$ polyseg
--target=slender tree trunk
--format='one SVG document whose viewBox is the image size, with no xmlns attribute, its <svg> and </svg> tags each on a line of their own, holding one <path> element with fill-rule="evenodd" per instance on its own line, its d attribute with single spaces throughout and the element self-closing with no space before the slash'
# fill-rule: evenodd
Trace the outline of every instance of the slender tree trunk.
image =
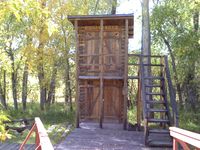
<svg viewBox="0 0 200 150">
<path fill-rule="evenodd" d="M 49 106 L 50 106 L 50 105 L 53 101 L 53 99 L 55 95 L 55 90 L 56 80 L 57 70 L 57 66 L 56 61 L 53 68 L 52 76 L 51 79 L 50 86 L 48 94 L 47 102 Z"/>
<path fill-rule="evenodd" d="M 46 98 L 46 88 L 44 73 L 43 66 L 38 66 L 38 75 L 40 90 L 40 106 L 41 110 L 44 110 L 45 106 Z"/>
<path fill-rule="evenodd" d="M 70 75 L 70 69 L 69 56 L 69 52 L 67 44 L 67 39 L 66 30 L 65 32 L 63 21 L 62 23 L 62 30 L 64 35 L 63 39 L 64 37 L 64 49 L 66 53 L 66 62 L 65 77 L 65 103 L 68 103 L 69 101 L 70 105 L 70 109 L 71 111 L 73 110 L 72 99 L 72 92 L 71 88 Z M 63 17 L 61 14 L 61 19 L 63 19 Z"/>
<path fill-rule="evenodd" d="M 151 49 L 150 44 L 151 46 L 150 30 L 150 26 L 149 11 L 149 0 L 143 0 L 142 3 L 142 46 L 141 51 L 142 55 L 147 55 L 147 57 L 143 57 L 143 60 L 142 60 L 144 64 L 150 64 L 151 62 L 151 56 L 150 58 L 151 53 Z M 144 76 L 151 76 L 151 67 L 149 66 L 144 66 Z M 147 80 L 146 79 L 145 84 L 151 84 L 152 81 L 151 80 Z M 146 100 L 150 100 L 153 98 L 150 96 L 146 96 Z M 144 92 L 150 92 L 153 90 L 149 88 Z M 149 116 L 153 118 L 154 113 L 150 113 Z M 153 107 L 152 105 L 148 105 L 149 108 Z"/>
<path fill-rule="evenodd" d="M 70 67 L 69 60 L 67 57 L 67 62 L 66 77 L 66 84 L 67 88 L 66 86 L 67 94 L 66 93 L 67 96 L 65 97 L 69 99 L 66 101 L 69 101 L 70 107 L 71 112 L 73 110 L 72 99 L 71 83 L 70 78 Z"/>
<path fill-rule="evenodd" d="M 15 69 L 15 65 L 14 60 L 15 62 L 13 54 L 11 54 L 12 66 L 11 80 L 12 82 L 12 93 L 13 97 L 14 105 L 15 110 L 18 110 L 17 93 L 17 71 Z"/>
<path fill-rule="evenodd" d="M 196 111 L 197 96 L 197 86 L 195 82 L 195 72 L 196 66 L 195 68 L 196 60 L 190 60 L 192 63 L 190 68 L 189 69 L 188 75 L 187 78 L 188 76 L 187 84 L 188 98 L 190 103 L 193 110 Z M 199 30 L 199 11 L 200 10 L 196 9 L 193 15 L 193 22 L 194 30 L 194 34 L 197 34 Z M 194 44 L 194 48 L 196 51 L 199 47 L 199 43 L 197 42 L 195 43 Z M 197 35 L 196 37 L 198 37 Z"/>
<path fill-rule="evenodd" d="M 6 85 L 7 87 L 6 82 L 6 70 L 4 70 L 3 75 L 3 79 L 4 93 L 4 105 L 7 110 L 6 97 L 6 93 L 7 95 L 6 89 Z"/>
<path fill-rule="evenodd" d="M 1 103 L 5 109 L 7 109 L 6 98 L 6 78 L 5 74 L 6 76 L 6 72 L 7 71 L 3 70 L 3 86 L 1 82 L 0 83 L 0 99 Z"/>
<path fill-rule="evenodd" d="M 112 3 L 111 15 L 112 14 L 116 14 L 117 2 L 117 0 L 113 0 Z"/>
<path fill-rule="evenodd" d="M 151 50 L 150 46 L 151 44 L 150 31 L 150 27 L 149 10 L 149 0 L 143 0 L 142 7 L 142 54 L 145 55 L 151 55 Z M 145 75 L 150 75 L 151 73 L 150 69 L 149 67 L 145 67 Z M 150 57 L 146 57 L 145 59 L 144 57 L 144 63 L 150 63 Z"/>
<path fill-rule="evenodd" d="M 181 87 L 178 79 L 178 75 L 176 69 L 175 58 L 173 54 L 172 49 L 168 40 L 163 36 L 162 37 L 163 39 L 166 46 L 167 46 L 172 62 L 172 68 L 174 73 L 174 77 L 175 81 L 178 94 L 179 100 L 179 105 L 182 110 L 183 107 L 183 100 L 181 92 Z"/>
<path fill-rule="evenodd" d="M 22 97 L 23 111 L 27 110 L 26 109 L 27 97 L 27 93 L 28 79 L 28 65 L 26 61 L 25 63 L 23 76 L 22 87 Z"/>
</svg>

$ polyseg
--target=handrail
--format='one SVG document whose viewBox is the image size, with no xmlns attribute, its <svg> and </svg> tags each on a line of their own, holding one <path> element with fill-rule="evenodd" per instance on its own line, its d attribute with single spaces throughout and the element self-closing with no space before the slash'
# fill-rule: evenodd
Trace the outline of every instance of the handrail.
<svg viewBox="0 0 200 150">
<path fill-rule="evenodd" d="M 197 150 L 199 150 L 200 148 L 200 134 L 199 134 L 189 131 L 175 127 L 171 127 L 169 128 L 170 130 L 170 134 L 173 138 L 173 150 L 178 150 L 178 142 L 181 145 L 184 150 L 190 150 L 189 146 L 188 145 L 188 144 L 193 146 L 197 148 Z"/>
<path fill-rule="evenodd" d="M 128 54 L 129 57 L 134 57 L 132 56 L 138 57 L 142 57 L 140 56 L 145 57 L 158 58 L 165 57 L 162 55 L 150 55 L 136 54 Z"/>
<path fill-rule="evenodd" d="M 171 105 L 172 107 L 172 112 L 173 122 L 174 126 L 178 127 L 179 126 L 178 121 L 179 123 L 178 119 L 179 121 L 178 114 L 176 99 L 176 92 L 174 88 L 173 87 L 172 81 L 171 78 L 169 69 L 168 60 L 167 56 L 164 57 L 165 63 L 165 71 L 167 80 L 169 93 Z"/>
<path fill-rule="evenodd" d="M 23 150 L 26 143 L 29 139 L 32 133 L 35 132 L 36 134 L 36 138 L 35 142 L 36 146 L 35 150 L 54 150 L 53 146 L 44 127 L 42 122 L 41 121 L 39 117 L 36 117 L 35 120 L 35 122 L 32 127 L 27 136 L 21 145 L 19 149 L 19 150 Z"/>
</svg>

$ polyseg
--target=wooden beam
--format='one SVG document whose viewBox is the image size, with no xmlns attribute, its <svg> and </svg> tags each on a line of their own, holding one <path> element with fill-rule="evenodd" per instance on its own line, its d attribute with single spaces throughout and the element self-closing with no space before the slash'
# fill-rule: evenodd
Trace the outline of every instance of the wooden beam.
<svg viewBox="0 0 200 150">
<path fill-rule="evenodd" d="M 141 119 L 142 113 L 141 109 L 142 109 L 141 94 L 141 82 L 139 78 L 138 82 L 138 86 L 137 101 L 137 124 L 139 128 L 139 132 L 141 129 Z M 140 70 L 138 72 L 138 76 L 141 76 L 139 74 Z"/>
<path fill-rule="evenodd" d="M 79 21 L 75 20 L 75 29 L 76 45 L 76 64 L 75 62 L 76 66 L 76 127 L 79 128 L 79 117 L 80 113 L 79 108 L 80 110 L 79 105 L 79 93 L 80 95 L 79 88 L 79 78 L 78 80 L 79 74 L 79 46 L 78 31 L 78 22 Z"/>
<path fill-rule="evenodd" d="M 123 120 L 123 127 L 125 131 L 127 128 L 127 109 L 128 89 L 127 84 L 128 80 L 127 82 L 128 76 L 128 19 L 126 19 L 125 22 L 125 60 L 124 65 L 125 63 L 124 74 L 124 90 L 123 88 L 124 92 L 123 91 L 124 95 L 124 108 L 123 113 L 124 111 L 123 115 L 124 113 Z"/>
<path fill-rule="evenodd" d="M 186 145 L 189 144 L 197 148 L 198 149 L 200 149 L 200 134 L 199 134 L 192 132 L 182 129 L 175 127 L 171 127 L 169 128 L 170 130 L 170 134 L 174 139 L 173 146 L 175 150 L 176 150 L 177 146 L 177 141 L 180 145 L 181 143 L 182 148 L 187 150 L 188 146 Z"/>
<path fill-rule="evenodd" d="M 102 56 L 103 52 L 103 19 L 101 19 L 100 22 L 100 44 L 99 48 L 100 54 L 100 128 L 103 128 L 103 124 L 104 110 L 104 103 L 103 88 L 103 54 Z"/>
</svg>

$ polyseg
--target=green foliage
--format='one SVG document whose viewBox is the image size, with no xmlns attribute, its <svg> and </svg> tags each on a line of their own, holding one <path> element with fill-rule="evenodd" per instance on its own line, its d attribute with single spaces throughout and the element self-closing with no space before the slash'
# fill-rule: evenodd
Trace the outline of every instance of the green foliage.
<svg viewBox="0 0 200 150">
<path fill-rule="evenodd" d="M 56 103 L 49 108 L 48 108 L 44 111 L 40 111 L 39 103 L 36 103 L 32 102 L 34 103 L 29 103 L 27 104 L 27 108 L 28 108 L 26 112 L 21 111 L 17 111 L 11 106 L 10 105 L 6 113 L 10 115 L 10 120 L 14 120 L 24 118 L 31 118 L 40 117 L 40 118 L 46 129 L 50 138 L 51 142 L 54 144 L 60 142 L 60 140 L 66 136 L 73 128 L 74 124 L 75 113 L 70 111 L 69 106 L 63 105 L 63 103 Z M 13 142 L 22 143 L 29 131 L 25 130 L 22 134 L 12 131 L 10 131 L 10 134 L 12 134 L 12 139 L 8 142 Z M 33 133 L 33 135 L 28 142 L 30 144 L 35 142 L 35 137 Z M 20 126 L 20 124 L 15 124 L 15 126 Z M 20 109 L 23 106 L 19 105 Z M 14 126 L 11 123 L 10 126 Z M 67 127 L 70 126 L 70 128 Z"/>
<path fill-rule="evenodd" d="M 200 121 L 199 123 L 200 117 L 200 111 L 199 111 L 195 113 L 193 111 L 189 110 L 185 111 L 187 110 L 182 111 L 184 110 L 180 111 L 180 128 L 181 128 L 195 132 L 200 133 Z"/>
<path fill-rule="evenodd" d="M 10 120 L 8 118 L 8 116 L 4 111 L 0 110 L 0 142 L 2 142 L 6 140 L 7 138 L 11 138 L 11 136 L 5 129 L 5 124 L 2 122 Z M 0 107 L 2 110 L 1 104 Z"/>
<path fill-rule="evenodd" d="M 180 111 L 180 127 L 182 128 L 199 132 L 199 122 L 198 111 L 200 107 L 199 102 L 200 101 L 199 96 L 200 91 L 199 88 L 200 79 L 199 81 L 200 74 L 200 70 L 199 66 L 200 62 L 199 60 L 200 54 L 200 45 L 199 41 L 200 37 L 199 26 L 199 21 L 195 21 L 195 14 L 199 14 L 200 6 L 200 2 L 197 0 L 183 0 L 179 1 L 173 0 L 163 0 L 158 3 L 154 8 L 152 12 L 151 18 L 152 40 L 153 38 L 152 44 L 153 50 L 162 53 L 169 54 L 170 56 L 174 56 L 175 65 L 177 73 L 177 79 L 176 83 L 180 83 L 183 100 L 184 109 Z M 171 69 L 172 77 L 176 74 Z M 172 49 L 170 53 L 169 47 Z M 169 45 L 164 42 L 167 41 Z"/>
</svg>

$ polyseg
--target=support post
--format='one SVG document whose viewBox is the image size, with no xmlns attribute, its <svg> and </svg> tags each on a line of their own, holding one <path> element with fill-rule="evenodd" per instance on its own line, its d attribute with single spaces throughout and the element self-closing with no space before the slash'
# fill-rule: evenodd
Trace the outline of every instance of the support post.
<svg viewBox="0 0 200 150">
<path fill-rule="evenodd" d="M 137 102 L 137 125 L 139 129 L 140 132 L 141 129 L 141 116 L 142 112 L 141 111 L 142 107 L 141 102 L 141 83 L 140 78 L 138 80 L 138 87 Z M 140 76 L 139 71 L 140 73 L 140 69 L 139 67 L 138 76 L 139 77 L 140 77 Z"/>
<path fill-rule="evenodd" d="M 103 88 L 103 19 L 101 19 L 100 22 L 100 44 L 99 48 L 100 54 L 100 128 L 103 128 L 103 124 L 104 110 L 104 103 Z"/>
<path fill-rule="evenodd" d="M 127 84 L 128 80 L 127 82 L 128 78 L 128 19 L 126 19 L 125 22 L 125 61 L 124 65 L 125 63 L 124 74 L 124 88 L 123 92 L 124 96 L 124 106 L 123 110 L 124 108 L 123 113 L 124 111 L 123 115 L 124 113 L 123 120 L 123 129 L 126 130 L 127 128 L 127 103 L 128 89 Z"/>
<path fill-rule="evenodd" d="M 79 108 L 80 110 L 79 103 L 79 97 L 80 93 L 79 88 L 79 45 L 78 40 L 79 42 L 78 35 L 78 22 L 79 21 L 75 20 L 75 29 L 76 45 L 76 64 L 75 62 L 76 66 L 76 128 L 79 128 L 79 116 L 80 118 L 79 114 L 80 116 Z"/>
</svg>

